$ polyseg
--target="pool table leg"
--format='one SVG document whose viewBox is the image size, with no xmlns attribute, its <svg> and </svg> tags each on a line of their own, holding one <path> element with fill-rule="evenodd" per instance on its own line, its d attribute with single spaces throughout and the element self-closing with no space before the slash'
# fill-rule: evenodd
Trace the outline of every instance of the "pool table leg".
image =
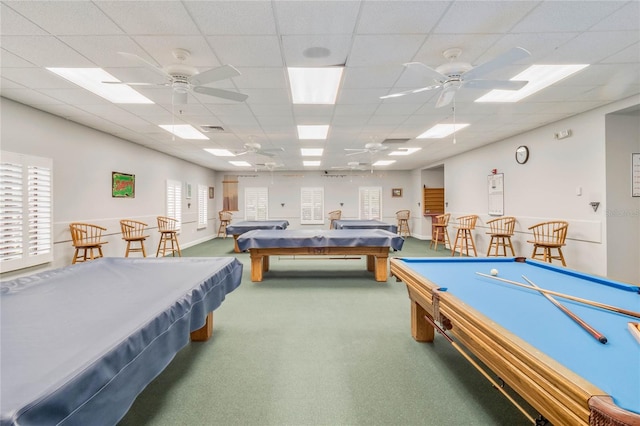
<svg viewBox="0 0 640 426">
<path fill-rule="evenodd" d="M 233 235 L 234 241 L 234 252 L 239 253 L 240 253 L 240 250 L 238 246 L 237 240 L 240 235 L 241 234 L 235 234 Z"/>
<path fill-rule="evenodd" d="M 376 281 L 381 282 L 386 282 L 388 278 L 388 270 L 387 266 L 388 256 L 383 256 L 377 255 L 379 256 L 373 256 L 375 264 L 374 267 L 374 272 Z"/>
<path fill-rule="evenodd" d="M 262 281 L 263 277 L 264 264 L 263 261 L 263 256 L 252 253 L 250 254 L 251 264 L 251 282 L 258 282 Z M 268 257 L 266 257 L 266 261 L 268 262 Z M 268 271 L 268 264 L 267 269 Z"/>
<path fill-rule="evenodd" d="M 206 341 L 212 336 L 213 330 L 213 312 L 209 312 L 206 318 L 205 325 L 199 329 L 192 332 L 190 334 L 191 341 Z"/>
<path fill-rule="evenodd" d="M 424 319 L 424 315 L 431 317 L 431 316 L 420 304 L 413 300 L 411 300 L 411 334 L 414 339 L 419 342 L 431 342 L 434 340 L 435 328 Z"/>
</svg>

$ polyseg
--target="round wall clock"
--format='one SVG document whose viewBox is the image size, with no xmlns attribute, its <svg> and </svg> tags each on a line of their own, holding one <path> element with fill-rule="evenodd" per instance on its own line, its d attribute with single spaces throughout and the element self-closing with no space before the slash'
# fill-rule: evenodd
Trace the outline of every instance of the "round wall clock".
<svg viewBox="0 0 640 426">
<path fill-rule="evenodd" d="M 525 164 L 528 160 L 529 156 L 529 151 L 528 147 L 523 145 L 524 146 L 520 146 L 516 149 L 515 156 L 517 163 L 521 164 Z"/>
</svg>

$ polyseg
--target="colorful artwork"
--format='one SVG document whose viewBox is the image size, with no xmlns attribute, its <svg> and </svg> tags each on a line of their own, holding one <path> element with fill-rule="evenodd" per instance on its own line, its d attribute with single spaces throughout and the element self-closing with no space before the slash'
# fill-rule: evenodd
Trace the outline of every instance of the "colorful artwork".
<svg viewBox="0 0 640 426">
<path fill-rule="evenodd" d="M 112 172 L 112 197 L 125 198 L 135 198 L 135 175 L 131 174 L 127 174 L 118 172 Z"/>
</svg>

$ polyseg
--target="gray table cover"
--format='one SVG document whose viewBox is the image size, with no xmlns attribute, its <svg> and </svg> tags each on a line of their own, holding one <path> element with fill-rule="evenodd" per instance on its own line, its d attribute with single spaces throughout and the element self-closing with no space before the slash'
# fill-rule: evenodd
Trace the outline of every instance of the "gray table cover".
<svg viewBox="0 0 640 426">
<path fill-rule="evenodd" d="M 189 343 L 191 332 L 204 326 L 207 314 L 221 304 L 227 294 L 240 285 L 243 265 L 235 258 L 102 258 L 92 261 L 2 282 L 0 286 L 0 310 L 1 326 L 0 367 L 1 381 L 0 424 L 5 425 L 114 425 L 123 417 L 137 396 L 168 364 L 179 350 Z"/>
<path fill-rule="evenodd" d="M 233 224 L 226 226 L 226 231 L 227 235 L 238 235 L 252 230 L 265 229 L 285 229 L 289 226 L 289 222 L 286 220 L 268 220 L 266 221 L 243 221 Z"/>
<path fill-rule="evenodd" d="M 381 229 L 386 230 L 393 233 L 397 233 L 397 225 L 384 222 L 377 220 L 335 220 L 333 224 L 333 229 Z"/>
<path fill-rule="evenodd" d="M 243 251 L 254 248 L 315 247 L 390 247 L 396 250 L 401 250 L 404 240 L 401 236 L 385 230 L 375 229 L 344 229 L 338 230 L 256 230 L 247 232 L 238 237 L 238 248 Z"/>
</svg>

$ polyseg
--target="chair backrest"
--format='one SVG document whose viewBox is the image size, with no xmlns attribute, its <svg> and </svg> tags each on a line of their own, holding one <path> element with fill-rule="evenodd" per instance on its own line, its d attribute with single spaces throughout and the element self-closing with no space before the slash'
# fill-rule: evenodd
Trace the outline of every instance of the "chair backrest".
<svg viewBox="0 0 640 426">
<path fill-rule="evenodd" d="M 123 239 L 144 238 L 144 234 L 147 224 L 136 220 L 125 219 L 120 221 L 122 235 Z"/>
<path fill-rule="evenodd" d="M 179 228 L 178 227 L 178 221 L 173 218 L 161 216 L 157 217 L 158 228 L 159 232 L 177 232 Z"/>
<path fill-rule="evenodd" d="M 84 223 L 69 223 L 70 231 L 72 239 L 72 243 L 74 246 L 79 245 L 84 245 L 94 243 L 101 243 L 102 233 L 106 228 L 96 225 Z"/>
<path fill-rule="evenodd" d="M 568 228 L 568 222 L 559 220 L 557 221 L 551 221 L 539 223 L 528 228 L 533 232 L 533 238 L 536 243 L 543 243 L 557 245 L 564 245 Z"/>
<path fill-rule="evenodd" d="M 329 219 L 332 220 L 340 220 L 341 216 L 341 210 L 337 210 L 329 212 Z"/>
<path fill-rule="evenodd" d="M 489 234 L 495 234 L 506 235 L 510 236 L 513 235 L 515 226 L 516 218 L 508 216 L 504 216 L 490 220 L 486 222 L 490 227 Z"/>
<path fill-rule="evenodd" d="M 478 217 L 477 215 L 465 215 L 467 216 L 457 217 L 459 229 L 460 228 L 471 229 L 475 229 L 476 222 Z"/>
<path fill-rule="evenodd" d="M 219 211 L 219 217 L 220 221 L 225 221 L 230 222 L 232 219 L 232 212 L 224 210 L 223 211 Z"/>
<path fill-rule="evenodd" d="M 396 216 L 397 220 L 408 220 L 410 216 L 410 210 L 400 210 L 396 212 Z"/>
<path fill-rule="evenodd" d="M 439 226 L 447 227 L 450 219 L 451 214 L 450 213 L 446 213 L 444 214 L 435 216 L 435 220 L 436 220 L 435 224 Z"/>
</svg>

